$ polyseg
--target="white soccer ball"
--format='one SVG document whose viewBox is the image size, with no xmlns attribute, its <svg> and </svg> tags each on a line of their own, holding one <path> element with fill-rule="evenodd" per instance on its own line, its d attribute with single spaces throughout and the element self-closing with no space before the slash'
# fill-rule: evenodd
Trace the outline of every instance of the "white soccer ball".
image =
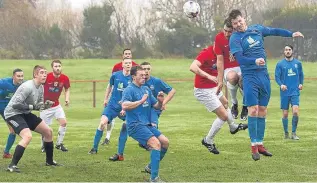
<svg viewBox="0 0 317 183">
<path fill-rule="evenodd" d="M 192 18 L 194 18 L 198 16 L 200 12 L 200 6 L 197 2 L 193 1 L 188 1 L 184 4 L 183 9 L 184 13 L 187 17 Z"/>
</svg>

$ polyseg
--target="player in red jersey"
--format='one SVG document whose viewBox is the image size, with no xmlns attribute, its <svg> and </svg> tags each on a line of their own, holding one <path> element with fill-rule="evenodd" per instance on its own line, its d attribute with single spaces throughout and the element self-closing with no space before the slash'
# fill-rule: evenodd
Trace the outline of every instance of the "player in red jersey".
<svg viewBox="0 0 317 183">
<path fill-rule="evenodd" d="M 63 141 L 66 131 L 66 126 L 67 122 L 65 114 L 63 109 L 59 102 L 59 98 L 64 88 L 65 92 L 65 106 L 69 106 L 70 102 L 69 97 L 70 99 L 70 83 L 69 79 L 66 75 L 62 74 L 62 64 L 60 60 L 52 60 L 51 65 L 53 72 L 48 73 L 46 81 L 44 85 L 44 101 L 49 100 L 54 101 L 54 105 L 50 108 L 40 112 L 40 116 L 48 125 L 52 125 L 53 118 L 57 119 L 60 125 L 59 127 L 57 140 L 55 148 L 65 152 L 69 150 L 64 146 Z M 42 152 L 44 152 L 44 148 L 42 148 Z"/>
<path fill-rule="evenodd" d="M 122 63 L 124 59 L 132 59 L 132 53 L 131 49 L 127 48 L 123 50 L 122 61 L 121 61 L 117 63 L 113 66 L 112 73 L 119 71 L 122 71 L 123 69 Z M 107 125 L 107 129 L 106 136 L 103 142 L 102 141 L 102 145 L 108 145 L 110 142 L 111 133 L 113 128 L 114 128 L 115 120 L 113 119 L 111 123 Z M 108 83 L 108 85 L 106 89 L 104 101 L 104 106 L 106 106 L 110 97 L 110 96 L 108 91 L 110 87 Z M 132 67 L 136 65 L 139 65 L 132 61 Z"/>
<path fill-rule="evenodd" d="M 232 27 L 231 22 L 226 19 L 224 22 L 224 26 L 223 31 L 217 34 L 215 38 L 214 45 L 214 51 L 217 56 L 218 83 L 218 88 L 220 91 L 222 90 L 223 82 L 227 87 L 229 91 L 231 99 L 232 104 L 231 111 L 234 118 L 237 119 L 238 115 L 238 107 L 237 92 L 239 87 L 239 83 L 242 83 L 241 71 L 238 63 L 230 52 L 229 45 L 229 39 L 233 31 Z M 248 114 L 248 110 L 246 106 L 243 106 L 240 116 L 240 120 L 246 120 Z M 240 85 L 241 89 L 243 87 Z"/>
<path fill-rule="evenodd" d="M 227 120 L 231 134 L 235 134 L 240 130 L 245 130 L 248 126 L 245 124 L 235 124 L 234 120 L 230 110 L 227 106 L 228 101 L 221 91 L 217 92 L 218 89 L 217 84 L 218 83 L 217 76 L 218 75 L 217 68 L 217 58 L 213 51 L 213 46 L 209 46 L 209 47 L 201 51 L 193 62 L 190 67 L 190 71 L 196 74 L 195 76 L 194 89 L 194 95 L 198 101 L 204 105 L 209 112 L 213 112 L 217 115 L 217 119 L 213 123 L 209 132 L 206 137 L 202 139 L 202 143 L 210 152 L 215 154 L 219 154 L 214 142 L 214 138 L 217 133 L 221 128 Z"/>
</svg>

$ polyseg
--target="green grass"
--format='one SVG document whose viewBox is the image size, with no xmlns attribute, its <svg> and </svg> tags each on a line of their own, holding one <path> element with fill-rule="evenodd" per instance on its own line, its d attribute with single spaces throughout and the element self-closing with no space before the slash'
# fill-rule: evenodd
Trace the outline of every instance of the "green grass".
<svg viewBox="0 0 317 183">
<path fill-rule="evenodd" d="M 170 139 L 170 149 L 161 164 L 160 174 L 163 180 L 178 182 L 201 181 L 252 182 L 257 181 L 266 182 L 281 181 L 286 182 L 317 181 L 317 129 L 316 122 L 317 100 L 316 96 L 317 86 L 317 80 L 306 80 L 302 91 L 300 107 L 300 119 L 298 130 L 300 141 L 284 140 L 281 119 L 281 112 L 279 108 L 279 92 L 276 83 L 272 80 L 272 95 L 268 110 L 267 124 L 265 140 L 266 147 L 275 155 L 271 158 L 261 157 L 260 161 L 255 162 L 251 159 L 248 135 L 247 131 L 240 132 L 233 136 L 229 132 L 226 124 L 216 137 L 215 141 L 220 152 L 219 156 L 211 154 L 200 144 L 201 139 L 205 136 L 215 118 L 214 114 L 208 112 L 193 96 L 193 83 L 189 81 L 185 82 L 169 82 L 177 91 L 175 98 L 167 107 L 160 119 L 160 130 Z M 99 123 L 100 114 L 102 110 L 103 94 L 107 83 L 97 83 L 97 107 L 92 109 L 92 83 L 72 83 L 71 94 L 71 106 L 65 109 L 68 120 L 68 129 L 64 141 L 70 151 L 66 153 L 55 151 L 55 159 L 67 166 L 54 168 L 44 166 L 45 155 L 40 152 L 40 136 L 34 133 L 33 140 L 27 149 L 19 165 L 23 173 L 17 175 L 8 173 L 4 170 L 10 161 L 0 158 L 0 181 L 66 181 L 79 182 L 94 181 L 99 182 L 142 181 L 149 176 L 141 172 L 149 159 L 149 153 L 139 148 L 136 141 L 129 138 L 127 143 L 124 162 L 109 162 L 107 158 L 116 152 L 117 139 L 122 122 L 118 118 L 112 135 L 111 144 L 107 146 L 101 146 L 97 155 L 88 155 L 87 152 L 91 149 L 95 130 Z M 63 60 L 64 72 L 73 80 L 108 80 L 113 65 L 118 60 Z M 189 79 L 194 77 L 188 70 L 191 60 L 154 60 L 148 60 L 153 65 L 153 75 L 165 79 Z M 30 79 L 33 66 L 39 64 L 49 67 L 50 61 L 39 61 L 31 60 L 9 61 L 0 61 L 0 77 L 10 76 L 13 69 L 18 67 L 24 70 L 26 78 Z M 305 77 L 317 78 L 317 63 L 303 63 Z M 4 149 L 8 131 L 6 126 L 1 118 L 0 127 L 0 152 Z M 270 76 L 273 76 L 276 61 L 269 61 Z M 58 126 L 55 121 L 53 126 L 55 138 Z M 61 97 L 63 103 L 64 96 Z"/>
</svg>

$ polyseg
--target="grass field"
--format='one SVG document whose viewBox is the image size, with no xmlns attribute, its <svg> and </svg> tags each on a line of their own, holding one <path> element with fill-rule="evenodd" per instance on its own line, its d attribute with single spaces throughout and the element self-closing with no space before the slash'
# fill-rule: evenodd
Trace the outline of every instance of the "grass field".
<svg viewBox="0 0 317 183">
<path fill-rule="evenodd" d="M 317 80 L 306 80 L 301 96 L 300 115 L 298 130 L 299 141 L 284 140 L 281 119 L 281 112 L 279 108 L 279 91 L 276 83 L 272 80 L 272 95 L 269 107 L 265 140 L 265 145 L 273 154 L 272 158 L 262 157 L 260 161 L 254 162 L 251 158 L 250 145 L 247 131 L 240 132 L 233 136 L 229 132 L 226 124 L 216 137 L 215 141 L 220 152 L 219 156 L 211 154 L 200 143 L 202 138 L 206 135 L 215 116 L 207 111 L 193 96 L 193 82 L 169 82 L 177 91 L 175 97 L 167 107 L 160 119 L 160 129 L 170 140 L 170 149 L 161 164 L 160 175 L 163 180 L 170 182 L 187 182 L 191 181 L 198 182 L 205 181 L 219 182 L 223 181 L 228 182 L 274 182 L 281 181 L 286 182 L 317 181 L 317 119 L 316 115 L 317 107 L 316 102 Z M 139 148 L 136 141 L 128 138 L 125 154 L 125 162 L 109 162 L 108 158 L 116 152 L 117 139 L 122 122 L 118 118 L 112 135 L 111 144 L 107 146 L 100 146 L 98 155 L 88 155 L 87 152 L 91 149 L 95 131 L 99 123 L 100 114 L 102 110 L 103 94 L 107 83 L 97 83 L 97 107 L 92 109 L 92 83 L 72 83 L 71 94 L 71 106 L 65 109 L 68 120 L 68 127 L 64 142 L 69 149 L 67 153 L 55 151 L 55 159 L 66 166 L 53 168 L 44 166 L 45 155 L 40 152 L 40 136 L 34 133 L 33 140 L 27 149 L 19 165 L 22 174 L 11 174 L 4 171 L 10 160 L 0 159 L 0 181 L 6 182 L 11 181 L 30 181 L 97 182 L 121 182 L 125 181 L 132 182 L 143 181 L 148 175 L 141 172 L 149 160 L 149 153 Z M 63 64 L 65 73 L 73 80 L 101 80 L 109 78 L 111 69 L 116 60 L 64 60 Z M 193 78 L 193 74 L 188 70 L 191 60 L 164 60 L 149 60 L 154 68 L 152 74 L 163 79 L 188 79 Z M 50 61 L 40 61 L 0 61 L 0 77 L 10 76 L 13 69 L 18 67 L 24 70 L 26 79 L 30 79 L 32 75 L 31 70 L 36 63 L 49 67 Z M 317 63 L 303 63 L 305 78 L 317 78 Z M 4 145 L 6 141 L 8 130 L 4 122 L 0 118 L 0 151 L 4 150 Z M 273 76 L 276 61 L 270 60 L 269 65 L 270 76 Z M 55 138 L 59 126 L 54 122 L 53 126 Z"/>
</svg>

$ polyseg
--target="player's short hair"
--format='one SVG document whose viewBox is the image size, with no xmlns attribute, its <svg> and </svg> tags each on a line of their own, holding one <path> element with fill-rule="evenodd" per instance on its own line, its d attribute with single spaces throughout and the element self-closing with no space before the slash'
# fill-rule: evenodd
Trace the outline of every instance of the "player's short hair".
<svg viewBox="0 0 317 183">
<path fill-rule="evenodd" d="M 230 21 L 230 24 L 232 20 L 237 18 L 238 16 L 242 16 L 242 15 L 241 11 L 237 9 L 233 9 L 229 14 L 228 20 Z"/>
<path fill-rule="evenodd" d="M 18 68 L 17 68 L 13 70 L 13 75 L 14 75 L 18 72 L 23 72 L 23 70 Z"/>
<path fill-rule="evenodd" d="M 224 25 L 228 28 L 234 28 L 232 26 L 231 19 L 227 18 L 224 20 Z"/>
<path fill-rule="evenodd" d="M 143 65 L 152 65 L 150 63 L 145 61 L 146 62 L 142 62 L 140 65 L 142 66 Z"/>
<path fill-rule="evenodd" d="M 134 66 L 132 67 L 130 72 L 131 76 L 136 76 L 137 72 L 137 71 L 142 70 L 143 72 L 143 68 L 141 66 L 137 65 L 138 66 Z"/>
<path fill-rule="evenodd" d="M 290 47 L 291 49 L 292 50 L 293 50 L 293 46 L 288 44 L 286 44 L 284 48 L 286 47 Z"/>
<path fill-rule="evenodd" d="M 124 53 L 124 52 L 128 50 L 131 51 L 131 49 L 129 48 L 125 48 L 122 53 L 123 55 Z"/>
<path fill-rule="evenodd" d="M 46 69 L 44 66 L 36 65 L 33 70 L 33 78 L 35 78 L 35 74 L 41 69 Z"/>
<path fill-rule="evenodd" d="M 53 67 L 54 63 L 58 63 L 62 65 L 61 61 L 57 59 L 55 61 L 54 59 L 51 63 L 51 67 Z"/>
</svg>

